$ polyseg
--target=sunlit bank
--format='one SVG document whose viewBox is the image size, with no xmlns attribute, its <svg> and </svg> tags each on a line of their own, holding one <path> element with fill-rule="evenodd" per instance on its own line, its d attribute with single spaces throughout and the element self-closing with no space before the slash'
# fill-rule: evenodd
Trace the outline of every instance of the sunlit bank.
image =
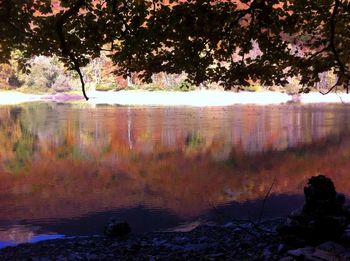
<svg viewBox="0 0 350 261">
<path fill-rule="evenodd" d="M 88 103 L 95 105 L 101 104 L 134 105 L 148 105 L 171 106 L 196 106 L 200 107 L 211 106 L 226 106 L 238 104 L 254 104 L 258 105 L 279 104 L 294 102 L 303 103 L 350 103 L 350 95 L 343 93 L 332 93 L 325 95 L 318 93 L 312 93 L 296 95 L 292 96 L 285 93 L 271 92 L 237 92 L 211 91 L 172 92 L 158 91 L 153 92 L 147 91 L 132 91 L 106 92 L 100 91 L 88 92 L 89 99 Z M 75 100 L 83 100 L 82 95 L 72 94 L 40 95 L 28 94 L 17 92 L 5 91 L 0 93 L 0 105 L 6 105 L 17 104 L 40 101 L 48 101 L 65 102 Z"/>
</svg>

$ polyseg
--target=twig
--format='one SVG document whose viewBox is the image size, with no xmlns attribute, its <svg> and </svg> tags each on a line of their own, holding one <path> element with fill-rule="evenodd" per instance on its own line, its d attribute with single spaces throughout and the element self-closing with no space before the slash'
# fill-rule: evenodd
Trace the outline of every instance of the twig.
<svg viewBox="0 0 350 261">
<path fill-rule="evenodd" d="M 331 45 L 328 45 L 326 46 L 320 50 L 314 53 L 305 60 L 309 61 L 313 59 L 313 58 L 324 52 L 331 47 L 329 46 Z"/>
<path fill-rule="evenodd" d="M 263 200 L 261 209 L 260 214 L 258 220 L 258 224 L 260 223 L 263 216 L 264 211 L 266 202 L 269 196 L 276 181 L 276 176 L 275 176 L 270 187 L 265 196 Z"/>
</svg>

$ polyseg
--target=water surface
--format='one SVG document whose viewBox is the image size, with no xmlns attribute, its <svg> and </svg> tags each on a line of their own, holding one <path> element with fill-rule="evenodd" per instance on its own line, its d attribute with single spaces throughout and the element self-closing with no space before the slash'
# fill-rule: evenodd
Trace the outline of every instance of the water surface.
<svg viewBox="0 0 350 261">
<path fill-rule="evenodd" d="M 146 107 L 88 106 L 50 103 L 40 103 L 18 106 L 0 106 L 0 246 L 10 244 L 63 236 L 101 234 L 104 226 L 111 217 L 128 221 L 136 233 L 165 229 L 198 219 L 221 221 L 234 217 L 239 218 L 255 217 L 260 216 L 262 201 L 275 178 L 272 192 L 264 210 L 264 217 L 284 216 L 303 201 L 301 194 L 305 182 L 309 176 L 322 173 L 332 177 L 339 191 L 349 195 L 350 176 L 348 172 L 350 165 L 350 107 L 343 105 L 324 105 L 238 106 L 203 108 L 179 107 Z"/>
</svg>

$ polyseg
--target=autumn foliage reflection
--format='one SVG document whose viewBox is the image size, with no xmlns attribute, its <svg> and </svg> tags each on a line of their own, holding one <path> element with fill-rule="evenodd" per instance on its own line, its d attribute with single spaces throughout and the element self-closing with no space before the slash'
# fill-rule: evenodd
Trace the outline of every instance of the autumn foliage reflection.
<svg viewBox="0 0 350 261">
<path fill-rule="evenodd" d="M 347 172 L 350 167 L 350 139 L 347 133 L 350 124 L 348 107 L 324 107 L 320 106 L 300 107 L 289 105 L 274 107 L 237 106 L 221 108 L 143 108 L 111 107 L 83 108 L 78 105 L 37 104 L 19 107 L 0 107 L 0 212 L 1 220 L 50 219 L 78 217 L 90 213 L 120 208 L 129 208 L 141 205 L 154 209 L 166 209 L 184 218 L 204 214 L 211 206 L 260 199 L 264 196 L 276 175 L 277 181 L 273 189 L 274 194 L 301 194 L 303 185 L 308 177 L 321 172 L 331 177 L 339 190 L 349 195 L 350 177 Z"/>
</svg>

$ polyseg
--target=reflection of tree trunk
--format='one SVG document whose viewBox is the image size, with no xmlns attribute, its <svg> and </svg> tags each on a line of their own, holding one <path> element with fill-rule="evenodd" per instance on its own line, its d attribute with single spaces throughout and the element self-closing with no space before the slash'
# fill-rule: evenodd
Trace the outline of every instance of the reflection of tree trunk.
<svg viewBox="0 0 350 261">
<path fill-rule="evenodd" d="M 131 139 L 131 123 L 132 125 L 131 113 L 130 106 L 127 111 L 128 119 L 128 138 L 129 148 L 132 149 L 133 147 L 133 145 Z"/>
</svg>

